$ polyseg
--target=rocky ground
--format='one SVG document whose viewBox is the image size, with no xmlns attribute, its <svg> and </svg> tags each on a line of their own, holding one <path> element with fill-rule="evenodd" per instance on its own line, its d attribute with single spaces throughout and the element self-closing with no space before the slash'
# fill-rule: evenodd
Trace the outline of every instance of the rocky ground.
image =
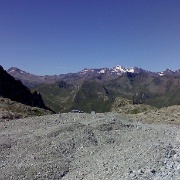
<svg viewBox="0 0 180 180">
<path fill-rule="evenodd" d="M 19 103 L 15 101 L 13 101 L 7 98 L 4 98 L 0 97 L 0 121 L 8 121 L 10 120 L 23 118 L 33 116 L 38 116 L 42 115 L 53 114 L 53 112 L 49 110 L 46 110 L 41 108 L 28 106 L 24 104 Z"/>
<path fill-rule="evenodd" d="M 148 111 L 136 114 L 126 114 L 126 117 L 131 118 L 129 119 L 136 120 L 138 122 L 149 123 L 147 124 L 152 123 L 158 124 L 160 123 L 173 124 L 180 125 L 180 105 L 172 105 L 174 106 L 165 107 L 160 109 L 152 110 L 148 110 Z"/>
<path fill-rule="evenodd" d="M 0 179 L 49 179 L 78 180 L 82 179 L 93 180 L 103 180 L 107 179 L 118 180 L 130 180 L 134 179 L 151 180 L 180 180 L 180 126 L 173 124 L 165 124 L 165 121 L 157 124 L 148 124 L 129 120 L 118 113 L 90 114 L 78 114 L 69 113 L 63 114 L 48 115 L 39 117 L 33 117 L 10 121 L 0 122 Z"/>
</svg>

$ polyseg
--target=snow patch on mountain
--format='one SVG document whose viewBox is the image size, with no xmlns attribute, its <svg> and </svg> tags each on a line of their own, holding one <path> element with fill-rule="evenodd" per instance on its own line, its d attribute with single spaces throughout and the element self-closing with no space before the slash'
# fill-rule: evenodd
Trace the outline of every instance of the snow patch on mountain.
<svg viewBox="0 0 180 180">
<path fill-rule="evenodd" d="M 14 72 L 16 70 L 13 69 L 7 72 L 11 73 L 9 72 Z"/>
<path fill-rule="evenodd" d="M 79 72 L 79 74 L 83 75 L 89 73 L 94 72 L 98 74 L 102 74 L 115 75 L 120 76 L 127 72 L 134 73 L 135 73 L 135 68 L 128 68 L 118 65 L 114 66 L 116 67 L 110 68 L 105 68 L 93 69 L 89 69 L 85 68 L 85 69 Z"/>
<path fill-rule="evenodd" d="M 164 72 L 159 72 L 158 75 L 160 76 L 164 76 Z"/>
<path fill-rule="evenodd" d="M 123 73 L 128 72 L 134 73 L 134 68 L 128 68 L 118 65 L 114 67 L 113 70 L 115 72 L 119 72 Z"/>
<path fill-rule="evenodd" d="M 103 74 L 105 73 L 105 69 L 103 69 L 98 72 L 98 73 Z"/>
</svg>

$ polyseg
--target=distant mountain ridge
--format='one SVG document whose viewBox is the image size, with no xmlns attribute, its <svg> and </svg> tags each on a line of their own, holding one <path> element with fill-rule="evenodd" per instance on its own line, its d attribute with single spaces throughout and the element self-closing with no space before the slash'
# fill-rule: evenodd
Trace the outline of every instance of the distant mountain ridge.
<svg viewBox="0 0 180 180">
<path fill-rule="evenodd" d="M 76 73 L 71 73 L 56 75 L 50 75 L 40 76 L 29 73 L 26 72 L 20 69 L 15 67 L 12 67 L 6 71 L 16 79 L 21 80 L 21 82 L 25 85 L 30 88 L 32 88 L 40 84 L 47 83 L 55 83 L 64 79 L 65 78 L 79 77 L 85 76 L 94 75 L 104 74 L 109 76 L 113 78 L 116 78 L 117 76 L 121 76 L 125 74 L 126 73 L 133 73 L 137 74 L 141 73 L 145 73 L 151 76 L 157 77 L 162 76 L 167 76 L 180 77 L 180 69 L 179 69 L 175 71 L 168 69 L 165 70 L 161 72 L 153 72 L 145 70 L 141 68 L 135 67 L 131 68 L 127 68 L 119 65 L 114 66 L 116 67 L 110 68 L 99 68 L 95 69 L 91 68 L 86 68 Z"/>
<path fill-rule="evenodd" d="M 141 68 L 136 67 L 128 68 L 123 66 L 117 65 L 115 67 L 111 68 L 86 68 L 81 71 L 80 71 L 76 73 L 71 73 L 56 75 L 51 75 L 39 76 L 40 78 L 41 76 L 41 80 L 46 79 L 48 79 L 48 77 L 54 77 L 54 79 L 58 77 L 59 76 L 71 75 L 72 74 L 82 75 L 90 73 L 105 74 L 110 75 L 114 75 L 118 76 L 122 75 L 127 72 L 134 73 L 143 73 L 141 72 L 147 73 L 153 75 L 157 75 L 161 76 L 165 75 L 176 76 L 180 76 L 180 69 L 178 69 L 174 71 L 167 68 L 166 70 L 159 72 L 154 72 L 145 70 Z M 6 71 L 10 74 L 17 75 L 21 74 L 21 75 L 25 74 L 35 76 L 37 77 L 38 75 L 35 75 L 22 70 L 16 67 L 12 67 Z"/>
<path fill-rule="evenodd" d="M 95 72 L 93 73 L 103 74 L 119 76 L 123 75 L 123 74 L 128 72 L 131 73 L 146 73 L 152 76 L 167 76 L 165 75 L 174 76 L 180 76 L 180 69 L 179 69 L 175 71 L 173 71 L 169 69 L 167 69 L 161 72 L 153 72 L 145 70 L 141 68 L 135 67 L 131 68 L 123 67 L 125 66 L 116 65 L 115 67 L 111 68 L 106 68 L 92 69 L 88 69 L 86 68 L 78 73 L 83 74 L 85 74 Z"/>
</svg>

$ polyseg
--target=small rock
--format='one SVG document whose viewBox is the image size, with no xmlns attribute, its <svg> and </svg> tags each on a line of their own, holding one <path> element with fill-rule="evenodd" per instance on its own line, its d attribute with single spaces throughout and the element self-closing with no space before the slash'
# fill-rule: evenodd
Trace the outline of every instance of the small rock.
<svg viewBox="0 0 180 180">
<path fill-rule="evenodd" d="M 155 174 L 157 172 L 154 170 L 155 169 L 151 170 L 151 173 Z"/>
<path fill-rule="evenodd" d="M 169 158 L 173 157 L 176 153 L 176 151 L 174 150 L 170 150 L 168 154 L 168 158 Z"/>
</svg>

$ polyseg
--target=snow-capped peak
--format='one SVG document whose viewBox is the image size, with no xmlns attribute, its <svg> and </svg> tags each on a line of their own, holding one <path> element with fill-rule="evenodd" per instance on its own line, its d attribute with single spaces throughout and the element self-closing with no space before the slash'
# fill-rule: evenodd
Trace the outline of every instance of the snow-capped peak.
<svg viewBox="0 0 180 180">
<path fill-rule="evenodd" d="M 114 66 L 116 67 L 110 68 L 106 68 L 92 69 L 88 69 L 86 68 L 78 73 L 82 74 L 81 75 L 89 73 L 93 73 L 91 72 L 100 74 L 115 75 L 120 76 L 127 72 L 134 73 L 135 73 L 135 68 L 128 68 L 118 65 Z"/>
<path fill-rule="evenodd" d="M 91 73 L 100 74 L 105 74 L 111 76 L 111 75 L 116 76 L 121 76 L 126 73 L 135 73 L 137 74 L 142 73 L 146 73 L 153 76 L 168 76 L 166 75 L 171 76 L 178 76 L 179 78 L 180 74 L 180 69 L 179 69 L 175 71 L 174 71 L 167 69 L 164 71 L 159 72 L 155 72 L 147 71 L 137 67 L 126 68 L 126 67 L 118 65 L 114 66 L 116 67 L 110 68 L 103 68 L 87 69 L 87 68 L 79 72 L 79 74 L 83 75 Z"/>
<path fill-rule="evenodd" d="M 126 72 L 124 67 L 122 66 L 116 65 L 114 69 L 114 71 L 118 72 L 116 71 L 120 72 L 118 71 L 122 72 Z"/>
<path fill-rule="evenodd" d="M 113 68 L 114 72 L 119 72 L 123 73 L 128 72 L 134 73 L 134 68 L 126 68 L 122 66 L 118 65 L 117 65 Z"/>
</svg>

